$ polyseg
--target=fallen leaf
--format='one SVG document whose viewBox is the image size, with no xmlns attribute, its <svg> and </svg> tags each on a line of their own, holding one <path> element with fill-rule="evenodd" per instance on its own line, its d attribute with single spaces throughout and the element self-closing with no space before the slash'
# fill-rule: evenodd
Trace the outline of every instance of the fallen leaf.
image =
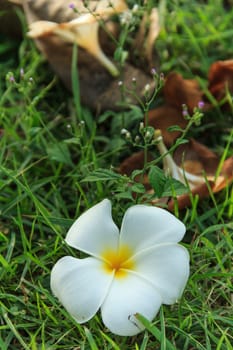
<svg viewBox="0 0 233 350">
<path fill-rule="evenodd" d="M 170 105 L 177 108 L 177 109 L 182 110 L 182 105 L 186 105 L 188 108 L 190 114 L 192 114 L 194 108 L 198 106 L 198 104 L 203 98 L 203 93 L 200 88 L 196 80 L 190 79 L 184 79 L 179 73 L 173 72 L 166 77 L 163 91 L 166 104 Z"/>
<path fill-rule="evenodd" d="M 233 179 L 233 156 L 224 161 L 220 170 L 219 168 L 220 160 L 218 156 L 204 145 L 191 138 L 188 143 L 178 146 L 174 153 L 173 158 L 168 151 L 161 138 L 157 145 L 161 155 L 163 155 L 163 160 L 164 172 L 168 175 L 188 186 L 189 190 L 187 193 L 179 195 L 175 199 L 171 198 L 157 198 L 151 202 L 157 205 L 166 205 L 169 210 L 173 211 L 177 202 L 179 208 L 182 209 L 192 204 L 190 192 L 191 191 L 192 196 L 198 195 L 200 199 L 210 196 L 210 190 L 214 193 L 218 192 L 230 184 Z M 144 152 L 138 152 L 123 161 L 119 169 L 122 174 L 126 174 L 129 176 L 135 169 L 143 169 L 144 163 Z M 144 174 L 143 176 L 138 176 L 135 180 L 143 183 L 144 184 L 148 194 L 153 194 L 148 178 L 148 174 Z M 152 154 L 149 157 L 149 161 L 153 160 Z"/>
<path fill-rule="evenodd" d="M 167 104 L 157 108 L 150 110 L 148 114 L 148 122 L 150 126 L 154 127 L 154 129 L 158 129 L 161 130 L 164 140 L 164 141 L 167 146 L 171 146 L 177 138 L 178 137 L 180 136 L 181 132 L 179 131 L 168 131 L 168 128 L 173 125 L 176 125 L 183 129 L 185 128 L 187 124 L 187 120 L 183 117 L 182 113 L 181 108 L 177 108 L 173 106 Z"/>
<path fill-rule="evenodd" d="M 220 101 L 226 96 L 227 90 L 232 94 L 233 92 L 233 59 L 229 60 L 221 61 L 218 61 L 213 63 L 210 68 L 208 75 L 209 84 L 208 88 L 210 92 L 214 97 L 217 101 Z"/>
<path fill-rule="evenodd" d="M 32 29 L 41 30 L 41 22 L 35 27 L 34 22 L 41 21 L 46 21 L 53 22 L 57 24 L 53 29 L 54 33 L 50 32 L 46 30 L 43 37 L 42 33 L 35 41 L 38 47 L 45 56 L 54 70 L 61 78 L 67 88 L 72 91 L 71 74 L 72 48 L 72 43 L 64 42 L 64 36 L 68 35 L 70 40 L 76 30 L 72 25 L 76 23 L 78 15 L 90 17 L 90 12 L 95 12 L 99 9 L 102 13 L 106 28 L 99 27 L 99 44 L 108 60 L 114 62 L 113 58 L 116 47 L 111 37 L 117 38 L 120 32 L 120 27 L 118 22 L 109 20 L 106 17 L 103 13 L 108 7 L 108 13 L 111 8 L 108 0 L 94 1 L 88 1 L 88 10 L 81 0 L 75 2 L 75 5 L 78 10 L 78 14 L 69 8 L 70 1 L 54 0 L 25 0 L 23 3 L 28 23 L 33 25 Z M 131 104 L 138 104 L 138 97 L 142 100 L 145 98 L 144 89 L 147 84 L 150 88 L 149 92 L 152 93 L 155 87 L 155 83 L 150 73 L 145 69 L 129 55 L 129 60 L 124 65 L 122 75 L 119 79 L 110 75 L 97 60 L 93 59 L 93 55 L 84 48 L 78 47 L 78 69 L 80 88 L 81 102 L 95 111 L 95 113 L 99 113 L 104 110 L 121 110 Z M 121 79 L 126 92 L 125 97 L 124 106 L 120 104 L 123 96 L 118 84 Z M 115 0 L 115 3 L 125 4 L 124 0 Z M 132 79 L 136 80 L 136 84 L 132 85 Z M 152 35 L 149 40 L 151 46 Z M 132 43 L 134 38 L 132 33 Z"/>
</svg>

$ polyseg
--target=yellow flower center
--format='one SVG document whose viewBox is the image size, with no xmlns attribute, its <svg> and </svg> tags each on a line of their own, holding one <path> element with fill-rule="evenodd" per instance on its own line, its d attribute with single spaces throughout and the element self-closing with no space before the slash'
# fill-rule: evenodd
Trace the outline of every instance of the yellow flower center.
<svg viewBox="0 0 233 350">
<path fill-rule="evenodd" d="M 102 257 L 104 261 L 104 270 L 109 273 L 115 272 L 115 277 L 119 277 L 117 278 L 123 277 L 127 274 L 127 270 L 132 270 L 134 267 L 134 262 L 132 258 L 131 260 L 132 252 L 128 246 L 123 246 L 118 250 L 120 251 L 116 252 L 111 249 L 107 249 L 102 253 Z"/>
</svg>

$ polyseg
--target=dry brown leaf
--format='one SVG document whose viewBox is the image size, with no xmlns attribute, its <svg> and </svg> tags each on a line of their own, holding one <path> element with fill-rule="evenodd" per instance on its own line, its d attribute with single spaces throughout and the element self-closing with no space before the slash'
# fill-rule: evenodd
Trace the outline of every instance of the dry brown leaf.
<svg viewBox="0 0 233 350">
<path fill-rule="evenodd" d="M 229 90 L 231 94 L 232 92 L 233 94 L 233 59 L 229 60 L 221 61 L 218 61 L 213 63 L 210 68 L 208 75 L 209 84 L 208 88 L 211 93 L 215 98 L 217 101 L 221 101 L 226 95 L 227 90 Z"/>
<path fill-rule="evenodd" d="M 60 23 L 51 21 L 40 20 L 32 22 L 29 27 L 28 36 L 35 39 L 42 38 L 54 35 L 61 39 L 61 46 L 65 42 L 76 44 L 84 49 L 102 64 L 109 72 L 113 77 L 119 76 L 120 73 L 115 64 L 105 54 L 101 47 L 99 39 L 99 33 L 100 21 L 106 20 L 113 15 L 121 13 L 127 10 L 128 8 L 124 0 L 115 0 L 110 3 L 106 0 L 102 0 L 98 2 L 94 11 L 85 13 L 78 13 L 76 18 L 67 22 Z"/>
<path fill-rule="evenodd" d="M 232 182 L 233 178 L 233 157 L 231 157 L 226 160 L 225 161 L 219 175 L 218 175 L 216 179 L 215 180 L 215 176 L 209 177 L 208 182 L 208 187 L 206 183 L 203 183 L 198 186 L 192 190 L 192 195 L 193 197 L 198 195 L 199 199 L 207 198 L 210 194 L 210 192 L 209 187 L 213 193 L 216 193 L 220 191 L 226 187 Z M 191 205 L 191 197 L 189 193 L 178 196 L 176 200 L 172 199 L 168 200 L 167 205 L 168 210 L 173 211 L 177 203 L 179 208 L 182 209 L 187 207 Z"/>
<path fill-rule="evenodd" d="M 204 145 L 196 141 L 192 137 L 188 143 L 180 145 L 175 151 L 173 157 L 176 164 L 180 166 L 183 165 L 186 171 L 188 171 L 194 174 L 199 175 L 203 173 L 203 171 L 208 175 L 214 175 L 216 171 L 220 161 L 217 155 Z"/>
<path fill-rule="evenodd" d="M 126 104 L 122 107 L 120 103 L 122 99 L 120 89 L 118 83 L 119 78 L 114 78 L 103 68 L 101 64 L 94 59 L 92 55 L 83 48 L 79 47 L 78 54 L 78 67 L 80 87 L 81 102 L 92 109 L 97 113 L 107 109 L 116 110 L 126 108 Z M 72 90 L 71 77 L 72 43 L 67 43 L 56 35 L 47 35 L 47 36 L 36 39 L 36 44 L 45 56 L 54 70 L 61 78 L 67 88 Z M 73 10 L 69 8 L 70 0 L 62 0 L 24 0 L 24 8 L 29 24 L 38 21 L 48 21 L 58 23 L 74 21 L 77 15 Z M 136 96 L 144 101 L 144 89 L 145 85 L 149 85 L 151 94 L 155 86 L 154 80 L 147 72 L 134 62 L 129 61 L 124 66 L 124 71 L 121 79 L 127 91 L 132 90 L 132 78 L 136 79 L 137 83 L 134 87 Z M 103 28 L 99 28 L 99 44 L 106 56 L 113 62 L 113 57 L 116 47 L 113 41 Z M 106 21 L 107 31 L 115 38 L 119 33 L 119 24 L 114 21 Z M 127 92 L 125 98 L 125 103 L 131 104 L 137 104 L 138 100 L 132 94 Z M 83 4 L 83 1 L 75 1 L 75 5 L 79 12 L 83 14 L 88 11 Z M 95 11 L 100 5 L 100 1 L 90 1 L 88 5 L 91 11 Z M 102 0 L 101 3 L 109 4 L 109 0 Z M 116 0 L 121 2 L 124 0 Z M 59 26 L 58 30 L 62 29 Z"/>
<path fill-rule="evenodd" d="M 159 107 L 149 111 L 149 115 L 148 120 L 149 125 L 154 127 L 154 129 L 158 129 L 161 130 L 165 144 L 169 146 L 173 144 L 173 143 L 177 138 L 180 134 L 180 132 L 176 131 L 168 131 L 167 128 L 173 125 L 177 125 L 182 128 L 182 129 L 186 127 L 188 121 L 184 119 L 181 109 L 179 109 L 170 105 L 165 105 L 160 107 Z"/>
<path fill-rule="evenodd" d="M 220 160 L 215 153 L 210 150 L 204 145 L 192 139 L 186 144 L 180 145 L 176 150 L 173 157 L 169 154 L 167 149 L 163 142 L 157 144 L 161 154 L 164 155 L 163 159 L 164 169 L 165 173 L 189 186 L 192 196 L 198 195 L 200 199 L 210 196 L 210 190 L 214 193 L 218 192 L 223 189 L 231 183 L 233 179 L 233 156 L 225 160 L 221 169 L 219 169 Z M 189 191 L 186 194 L 180 195 L 174 200 L 173 198 L 160 198 L 153 201 L 153 204 L 164 206 L 166 204 L 168 209 L 173 211 L 177 202 L 179 208 L 182 209 L 190 205 L 191 205 L 191 196 Z M 122 163 L 119 169 L 122 174 L 126 174 L 129 176 L 133 170 L 139 169 L 143 169 L 144 156 L 143 152 L 139 152 L 126 159 Z M 139 176 L 136 180 L 142 182 L 150 194 L 154 193 L 153 192 L 148 181 L 147 173 L 142 177 Z M 150 154 L 149 161 L 153 160 Z"/>
<path fill-rule="evenodd" d="M 189 113 L 193 114 L 192 113 L 194 108 L 198 106 L 198 104 L 203 98 L 203 93 L 200 89 L 199 85 L 195 80 L 185 79 L 179 74 L 175 72 L 171 72 L 166 78 L 164 88 L 163 90 L 166 103 L 175 107 L 180 110 L 182 109 L 182 105 L 184 104 L 188 107 Z"/>
</svg>

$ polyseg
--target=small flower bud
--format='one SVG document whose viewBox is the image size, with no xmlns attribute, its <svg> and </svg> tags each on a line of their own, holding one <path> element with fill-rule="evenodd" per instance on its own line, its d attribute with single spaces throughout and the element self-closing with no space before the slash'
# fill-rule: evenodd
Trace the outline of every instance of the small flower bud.
<svg viewBox="0 0 233 350">
<path fill-rule="evenodd" d="M 10 78 L 8 78 L 10 83 L 15 83 L 15 79 L 13 74 L 8 77 Z"/>
<path fill-rule="evenodd" d="M 139 144 L 140 140 L 140 136 L 138 135 L 136 135 L 135 139 L 135 143 L 138 144 Z"/>
<path fill-rule="evenodd" d="M 182 104 L 182 114 L 185 118 L 186 117 L 189 115 L 188 108 L 186 105 L 187 104 Z"/>
<path fill-rule="evenodd" d="M 154 68 L 151 69 L 151 73 L 154 77 L 157 73 L 155 68 Z"/>
<path fill-rule="evenodd" d="M 22 67 L 20 70 L 20 76 L 23 80 L 24 76 L 24 69 Z"/>
<path fill-rule="evenodd" d="M 75 12 L 78 12 L 76 7 L 74 3 L 70 3 L 69 6 L 69 8 Z"/>
<path fill-rule="evenodd" d="M 83 121 L 82 119 L 79 123 L 79 127 L 84 127 L 85 123 L 84 119 Z"/>
<path fill-rule="evenodd" d="M 183 110 L 182 113 L 183 116 L 186 117 L 189 115 L 188 111 L 187 110 Z"/>
<path fill-rule="evenodd" d="M 125 135 L 125 137 L 127 140 L 131 140 L 131 133 L 129 132 L 128 131 Z"/>
<path fill-rule="evenodd" d="M 132 19 L 132 15 L 131 11 L 127 11 L 123 12 L 120 16 L 120 21 L 122 25 L 129 24 L 130 24 L 130 23 Z"/>
<path fill-rule="evenodd" d="M 139 130 L 141 133 L 144 129 L 144 122 L 140 122 L 139 129 Z"/>
<path fill-rule="evenodd" d="M 145 136 L 145 138 L 148 142 L 150 140 L 152 135 L 151 134 L 149 131 L 146 131 Z"/>
<path fill-rule="evenodd" d="M 145 89 L 145 93 L 148 93 L 150 90 L 150 84 L 146 84 L 144 88 Z"/>
<path fill-rule="evenodd" d="M 128 132 L 128 130 L 124 128 L 121 130 L 121 135 L 126 135 Z"/>
<path fill-rule="evenodd" d="M 198 104 L 198 108 L 201 109 L 204 107 L 205 103 L 203 101 L 199 101 Z"/>
<path fill-rule="evenodd" d="M 132 13 L 136 13 L 139 9 L 139 5 L 135 4 L 132 9 Z"/>
<path fill-rule="evenodd" d="M 163 82 L 164 80 L 164 73 L 161 72 L 160 75 L 160 81 Z"/>
</svg>

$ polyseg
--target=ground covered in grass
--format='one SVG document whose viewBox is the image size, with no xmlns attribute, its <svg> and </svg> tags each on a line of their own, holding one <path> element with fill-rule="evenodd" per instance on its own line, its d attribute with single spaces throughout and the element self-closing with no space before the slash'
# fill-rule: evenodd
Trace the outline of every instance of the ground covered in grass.
<svg viewBox="0 0 233 350">
<path fill-rule="evenodd" d="M 97 349 L 140 350 L 169 349 L 188 350 L 233 349 L 233 331 L 232 308 L 233 296 L 232 273 L 233 238 L 233 195 L 232 186 L 227 186 L 220 192 L 198 202 L 194 201 L 192 206 L 176 212 L 188 229 L 183 243 L 189 251 L 191 258 L 191 273 L 181 301 L 172 306 L 163 306 L 152 324 L 146 324 L 146 331 L 134 337 L 118 337 L 107 330 L 103 325 L 99 314 L 83 326 L 76 323 L 52 294 L 49 285 L 51 268 L 61 256 L 78 254 L 62 242 L 72 222 L 85 210 L 105 198 L 109 198 L 113 205 L 113 218 L 119 225 L 126 209 L 136 202 L 140 203 L 141 188 L 137 187 L 137 197 L 125 195 L 129 178 L 104 174 L 94 179 L 90 177 L 97 169 L 117 169 L 124 158 L 138 149 L 121 134 L 122 113 L 110 112 L 95 117 L 86 106 L 81 106 L 82 118 L 78 120 L 75 100 L 54 74 L 31 40 L 25 37 L 19 40 L 2 35 L 0 42 L 0 250 L 0 306 L 0 349 L 54 350 L 59 349 Z M 162 29 L 156 45 L 160 58 L 160 70 L 165 75 L 175 70 L 187 78 L 195 78 L 205 87 L 209 67 L 214 61 L 232 59 L 233 14 L 231 1 L 211 0 L 207 1 L 161 1 L 160 5 L 162 24 Z M 207 145 L 221 157 L 225 153 L 225 158 L 232 156 L 232 108 L 224 111 L 217 106 L 204 116 L 198 130 L 207 130 L 208 138 Z M 132 132 L 138 130 L 143 117 L 143 111 L 136 107 L 124 113 L 125 127 Z M 159 94 L 154 104 L 160 104 L 163 96 Z M 197 136 L 197 129 L 189 131 L 191 136 Z"/>
</svg>

